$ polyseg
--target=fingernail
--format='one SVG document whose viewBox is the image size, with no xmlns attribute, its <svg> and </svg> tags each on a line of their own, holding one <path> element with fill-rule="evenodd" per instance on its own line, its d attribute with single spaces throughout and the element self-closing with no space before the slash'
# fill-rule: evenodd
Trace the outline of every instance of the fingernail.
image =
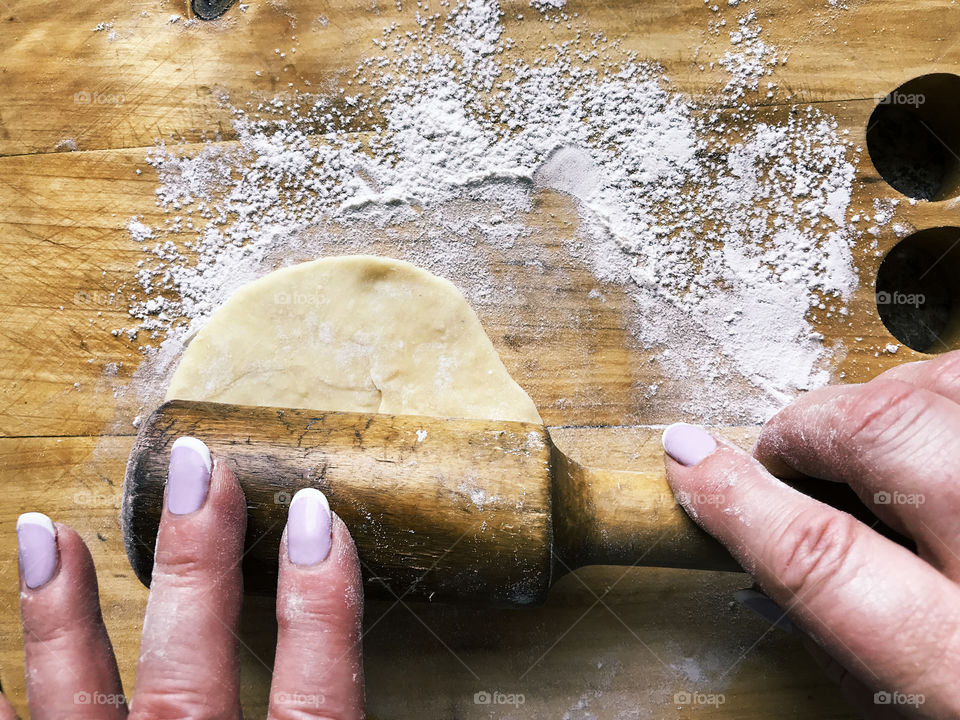
<svg viewBox="0 0 960 720">
<path fill-rule="evenodd" d="M 298 565 L 314 565 L 325 559 L 329 553 L 331 545 L 331 515 L 327 499 L 322 492 L 314 488 L 305 488 L 297 491 L 291 502 L 288 513 L 287 529 L 288 557 L 291 562 Z"/>
<path fill-rule="evenodd" d="M 56 541 L 56 531 L 50 518 L 42 513 L 30 512 L 19 515 L 16 525 L 19 564 L 26 584 L 31 589 L 39 587 L 49 581 L 53 575 L 58 563 L 58 555 Z"/>
<path fill-rule="evenodd" d="M 766 595 L 753 589 L 746 589 L 735 592 L 734 598 L 740 604 L 759 615 L 772 624 L 782 630 L 789 633 L 793 633 L 793 624 L 782 609 Z"/>
<path fill-rule="evenodd" d="M 662 437 L 663 448 L 670 457 L 685 466 L 695 466 L 717 449 L 717 443 L 702 427 L 683 423 L 675 423 L 666 428 Z"/>
<path fill-rule="evenodd" d="M 180 515 L 192 513 L 201 507 L 207 495 L 212 467 L 212 462 L 209 450 L 203 442 L 193 437 L 184 436 L 177 439 L 171 449 L 167 487 L 167 508 L 171 513 Z"/>
</svg>

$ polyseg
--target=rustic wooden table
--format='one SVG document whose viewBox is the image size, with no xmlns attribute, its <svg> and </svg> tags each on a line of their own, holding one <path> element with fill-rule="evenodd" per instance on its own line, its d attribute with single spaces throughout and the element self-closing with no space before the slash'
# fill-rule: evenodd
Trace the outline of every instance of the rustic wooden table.
<svg viewBox="0 0 960 720">
<path fill-rule="evenodd" d="M 53 4 L 30 0 L 0 0 L 0 398 L 0 483 L 9 498 L 0 511 L 0 681 L 19 711 L 26 717 L 16 578 L 15 520 L 20 511 L 39 510 L 78 529 L 97 562 L 104 613 L 128 692 L 132 690 L 146 591 L 132 574 L 123 551 L 117 515 L 124 465 L 133 436 L 136 394 L 114 392 L 129 383 L 141 357 L 131 342 L 108 331 L 127 324 L 126 308 L 102 299 L 131 278 L 140 252 L 125 227 L 131 215 L 159 223 L 152 172 L 133 173 L 160 136 L 196 141 L 215 131 L 231 142 L 230 117 L 217 96 L 264 96 L 287 89 L 288 78 L 338 81 L 346 76 L 387 23 L 412 26 L 414 9 L 375 0 L 284 0 L 252 4 L 211 23 L 170 23 L 170 15 L 188 13 L 180 2 L 136 3 L 107 0 Z M 562 579 L 543 608 L 515 611 L 369 602 L 365 646 L 370 716 L 387 718 L 541 717 L 546 718 L 682 717 L 696 709 L 674 704 L 675 692 L 722 693 L 723 705 L 699 709 L 715 717 L 848 718 L 852 713 L 797 641 L 732 603 L 732 593 L 750 584 L 747 575 L 597 566 Z M 481 319 L 512 374 L 534 398 L 558 445 L 574 458 L 610 467 L 649 468 L 659 455 L 658 434 L 643 426 L 682 419 L 669 403 L 645 403 L 636 389 L 657 379 L 642 350 L 625 341 L 624 297 L 589 300 L 590 273 L 567 254 L 558 238 L 573 231 L 577 215 L 568 197 L 543 192 L 530 221 L 535 232 L 492 261 L 504 280 L 527 290 L 522 302 L 508 308 L 481 310 Z M 957 72 L 960 56 L 960 16 L 952 4 L 927 0 L 889 2 L 784 0 L 756 3 L 767 41 L 790 50 L 775 95 L 760 112 L 779 118 L 793 103 L 812 104 L 830 113 L 860 146 L 877 99 L 911 78 L 933 72 Z M 702 0 L 570 1 L 566 8 L 663 66 L 678 90 L 698 94 L 718 85 L 720 70 L 701 70 L 691 54 L 702 45 L 699 63 L 711 52 Z M 909 350 L 875 356 L 892 339 L 878 318 L 872 288 L 880 258 L 866 245 L 855 254 L 862 280 L 849 316 L 820 324 L 827 343 L 842 339 L 847 352 L 833 370 L 837 381 L 862 381 L 899 362 L 922 356 Z M 249 600 L 243 626 L 244 706 L 250 718 L 264 715 L 274 633 L 271 603 Z M 955 224 L 955 201 L 900 203 L 895 222 L 919 229 Z M 850 212 L 872 212 L 873 199 L 902 197 L 880 178 L 864 151 Z M 539 44 L 543 29 L 525 1 L 505 1 L 509 31 L 521 41 Z M 477 692 L 523 693 L 523 706 L 487 706 L 473 702 Z M 546 250 L 553 262 L 536 274 L 516 259 L 533 246 Z M 75 93 L 122 94 L 122 104 L 76 104 Z M 295 61 L 274 54 L 278 39 L 298 35 Z M 889 224 L 877 238 L 882 253 L 898 242 Z M 91 28 L 113 21 L 116 39 Z M 730 434 L 748 443 L 755 431 L 734 429 Z M 307 21 L 320 15 L 330 20 L 323 28 Z"/>
</svg>

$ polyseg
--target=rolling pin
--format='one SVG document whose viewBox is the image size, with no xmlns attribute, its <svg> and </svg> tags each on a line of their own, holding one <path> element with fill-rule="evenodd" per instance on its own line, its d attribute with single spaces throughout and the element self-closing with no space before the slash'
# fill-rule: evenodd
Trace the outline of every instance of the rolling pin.
<svg viewBox="0 0 960 720">
<path fill-rule="evenodd" d="M 740 570 L 726 550 L 687 518 L 667 484 L 662 463 L 648 472 L 614 471 L 582 466 L 556 448 L 544 426 L 517 422 L 469 420 L 256 407 L 174 400 L 163 404 L 141 425 L 126 468 L 120 520 L 126 552 L 139 579 L 149 586 L 171 447 L 176 438 L 186 435 L 202 438 L 215 456 L 232 466 L 249 504 L 243 570 L 245 592 L 272 595 L 276 588 L 278 550 L 290 500 L 298 488 L 320 488 L 353 535 L 364 572 L 365 591 L 388 597 L 482 603 L 512 606 L 542 603 L 552 583 L 571 570 L 588 565 L 635 565 L 718 570 Z M 833 496 L 827 501 L 870 515 L 848 487 L 819 481 L 814 486 Z"/>
</svg>

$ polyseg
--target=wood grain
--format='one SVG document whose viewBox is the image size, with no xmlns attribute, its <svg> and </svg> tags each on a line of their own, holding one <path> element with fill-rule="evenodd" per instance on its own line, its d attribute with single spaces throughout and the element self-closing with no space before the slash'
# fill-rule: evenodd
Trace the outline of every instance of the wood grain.
<svg viewBox="0 0 960 720">
<path fill-rule="evenodd" d="M 20 0 L 4 7 L 4 44 L 1 53 L 0 95 L 6 100 L 0 115 L 0 156 L 54 151 L 64 138 L 74 138 L 81 151 L 151 146 L 157 137 L 177 136 L 193 142 L 216 133 L 230 139 L 230 113 L 218 103 L 219 95 L 271 97 L 278 92 L 321 90 L 339 87 L 387 25 L 397 21 L 400 32 L 417 29 L 412 10 L 398 11 L 394 2 L 325 0 L 309 3 L 251 3 L 244 13 L 235 7 L 216 23 L 170 23 L 171 14 L 186 15 L 186 6 L 178 1 L 149 7 L 110 0 L 96 5 L 72 4 L 50 19 L 47 5 L 35 0 Z M 846 10 L 798 2 L 760 4 L 757 13 L 768 43 L 791 50 L 777 95 L 770 103 L 844 101 L 882 96 L 915 75 L 956 65 L 960 52 L 949 29 L 956 22 L 950 5 L 931 1 L 890 3 L 848 0 Z M 636 2 L 621 0 L 599 4 L 581 0 L 567 3 L 566 10 L 588 19 L 592 27 L 624 38 L 623 47 L 660 63 L 679 90 L 707 95 L 726 81 L 721 68 L 709 66 L 724 54 L 707 30 L 702 2 Z M 517 40 L 515 55 L 522 56 L 546 40 L 559 43 L 576 33 L 561 26 L 547 33 L 526 1 L 504 2 L 506 27 Z M 119 99 L 114 103 L 76 102 L 76 93 L 99 93 Z M 116 38 L 92 29 L 98 22 L 112 22 Z M 278 42 L 295 53 L 275 54 Z"/>
<path fill-rule="evenodd" d="M 0 481 L 13 499 L 0 509 L 0 681 L 26 718 L 16 603 L 14 521 L 18 512 L 38 509 L 74 526 L 93 549 L 105 612 L 128 693 L 132 688 L 145 593 L 125 559 L 118 524 L 119 488 L 140 402 L 131 378 L 141 358 L 135 344 L 108 331 L 131 324 L 111 291 L 133 287 L 134 267 L 142 252 L 123 229 L 131 215 L 162 223 L 154 202 L 155 179 L 143 159 L 156 138 L 232 137 L 221 93 L 241 101 L 296 89 L 337 87 L 385 26 L 395 19 L 404 30 L 415 23 L 411 7 L 397 12 L 394 2 L 288 0 L 253 4 L 212 24 L 169 23 L 170 14 L 186 14 L 179 1 L 137 6 L 115 0 L 50 5 L 36 0 L 0 2 Z M 525 693 L 524 717 L 678 717 L 690 714 L 672 704 L 674 691 L 724 691 L 727 702 L 709 713 L 714 717 L 852 718 L 839 695 L 803 655 L 796 639 L 770 632 L 765 623 L 729 605 L 731 592 L 750 583 L 747 576 L 648 569 L 591 568 L 562 578 L 542 608 L 517 612 L 371 603 L 367 609 L 365 648 L 372 717 L 488 717 L 490 708 L 473 704 L 473 694 L 482 690 Z M 685 419 L 676 378 L 661 377 L 631 337 L 623 292 L 610 287 L 606 304 L 586 296 L 596 282 L 561 242 L 577 225 L 576 210 L 566 197 L 543 191 L 527 221 L 534 231 L 510 250 L 485 258 L 495 275 L 523 290 L 515 305 L 476 308 L 510 372 L 535 400 L 558 446 L 575 461 L 609 468 L 640 469 L 660 456 L 654 432 L 627 426 Z M 820 3 L 757 1 L 766 41 L 791 52 L 774 96 L 759 113 L 774 120 L 794 102 L 817 104 L 862 146 L 875 99 L 915 75 L 960 69 L 960 19 L 952 5 L 931 0 L 847 1 L 843 10 Z M 699 0 L 589 3 L 570 0 L 566 8 L 663 68 L 678 90 L 708 94 L 723 77 L 708 65 L 720 52 L 704 29 L 704 5 Z M 857 382 L 922 355 L 903 349 L 896 356 L 879 352 L 892 339 L 877 317 L 872 285 L 881 256 L 897 242 L 892 225 L 923 228 L 957 224 L 957 201 L 901 205 L 872 248 L 867 240 L 854 253 L 862 282 L 847 320 L 817 327 L 829 341 L 842 340 L 847 353 L 834 368 L 835 381 Z M 262 717 L 272 655 L 271 607 L 251 600 L 244 620 L 244 705 L 249 717 Z M 504 3 L 518 57 L 550 38 L 527 1 Z M 873 199 L 901 197 L 882 181 L 865 155 L 858 169 L 851 213 L 872 213 Z M 76 103 L 77 92 L 123 96 L 115 103 Z M 280 41 L 298 47 L 296 62 L 273 53 Z M 522 262 L 533 252 L 548 259 L 541 272 Z M 113 22 L 118 37 L 91 30 L 99 22 Z M 642 389 L 655 381 L 662 387 L 654 404 Z M 58 151 L 71 137 L 80 151 Z"/>
</svg>

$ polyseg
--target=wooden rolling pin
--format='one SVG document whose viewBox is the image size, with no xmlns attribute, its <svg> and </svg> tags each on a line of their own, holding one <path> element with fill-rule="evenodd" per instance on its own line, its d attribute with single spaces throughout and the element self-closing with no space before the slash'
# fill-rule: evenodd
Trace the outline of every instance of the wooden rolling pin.
<svg viewBox="0 0 960 720">
<path fill-rule="evenodd" d="M 687 518 L 666 483 L 662 462 L 648 472 L 614 471 L 583 467 L 555 448 L 545 427 L 527 423 L 330 412 L 173 401 L 158 408 L 141 427 L 126 469 L 121 513 L 125 549 L 140 580 L 149 585 L 171 446 L 178 436 L 189 435 L 202 439 L 216 457 L 230 462 L 249 503 L 243 581 L 249 594 L 275 593 L 279 544 L 290 499 L 297 489 L 309 486 L 320 488 L 353 534 L 364 570 L 366 590 L 389 596 L 518 605 L 542 603 L 552 582 L 574 568 L 596 564 L 634 565 L 723 570 L 740 569 L 725 550 Z M 867 512 L 845 485 L 816 483 L 834 496 L 829 501 Z"/>
</svg>

